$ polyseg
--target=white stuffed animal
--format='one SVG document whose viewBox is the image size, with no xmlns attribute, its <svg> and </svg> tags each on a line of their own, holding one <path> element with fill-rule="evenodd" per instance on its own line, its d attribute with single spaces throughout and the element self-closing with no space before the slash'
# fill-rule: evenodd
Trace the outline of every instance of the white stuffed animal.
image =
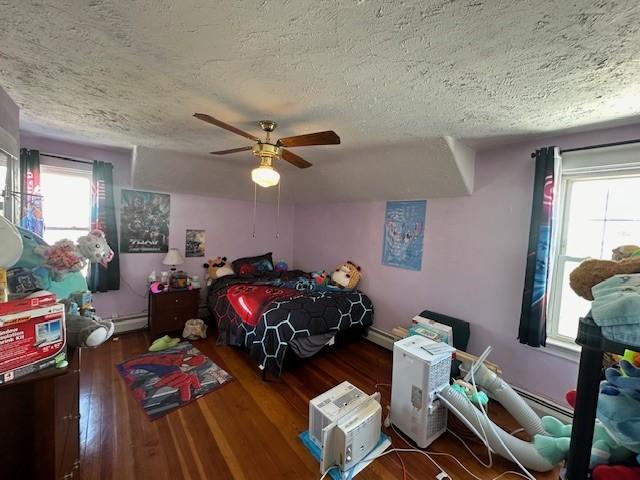
<svg viewBox="0 0 640 480">
<path fill-rule="evenodd" d="M 114 254 L 107 242 L 104 233 L 99 230 L 93 230 L 88 235 L 80 237 L 77 245 L 70 240 L 65 239 L 57 242 L 51 246 L 41 246 L 35 247 L 35 252 L 43 257 L 45 266 L 50 269 L 55 279 L 59 280 L 64 277 L 67 273 L 79 271 L 85 267 L 88 261 L 92 263 L 99 263 L 106 268 L 108 263 L 112 260 Z"/>
</svg>

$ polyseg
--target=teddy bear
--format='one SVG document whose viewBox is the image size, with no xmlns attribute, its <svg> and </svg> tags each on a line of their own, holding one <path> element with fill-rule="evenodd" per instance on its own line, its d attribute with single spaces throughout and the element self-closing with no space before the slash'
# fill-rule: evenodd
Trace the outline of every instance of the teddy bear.
<svg viewBox="0 0 640 480">
<path fill-rule="evenodd" d="M 60 240 L 50 246 L 41 245 L 34 247 L 34 252 L 42 257 L 44 261 L 44 266 L 50 270 L 54 279 L 59 280 L 65 277 L 67 273 L 81 271 L 87 264 L 87 262 L 95 263 L 99 263 L 106 268 L 108 263 L 113 259 L 114 253 L 107 242 L 104 233 L 99 230 L 93 230 L 88 234 L 79 238 L 76 245 L 73 241 L 66 239 Z"/>
<path fill-rule="evenodd" d="M 337 266 L 331 277 L 331 284 L 340 288 L 353 289 L 357 286 L 361 278 L 361 267 L 350 261 L 348 261 Z"/>
<path fill-rule="evenodd" d="M 207 276 L 209 281 L 213 281 L 225 276 L 234 275 L 234 271 L 232 267 L 227 263 L 227 257 L 220 257 L 220 256 L 214 259 L 210 259 L 202 266 L 207 269 Z"/>
<path fill-rule="evenodd" d="M 65 305 L 65 328 L 68 345 L 72 347 L 96 347 L 107 341 L 114 334 L 115 326 L 111 320 L 103 319 L 95 314 L 92 308 L 84 308 L 75 301 L 76 295 L 73 299 L 64 299 L 59 302 Z"/>
<path fill-rule="evenodd" d="M 589 259 L 584 261 L 575 269 L 570 273 L 570 285 L 574 292 L 580 296 L 590 301 L 593 301 L 592 287 L 606 280 L 614 275 L 640 273 L 640 256 L 631 256 L 618 261 L 614 260 L 607 260 Z"/>
</svg>

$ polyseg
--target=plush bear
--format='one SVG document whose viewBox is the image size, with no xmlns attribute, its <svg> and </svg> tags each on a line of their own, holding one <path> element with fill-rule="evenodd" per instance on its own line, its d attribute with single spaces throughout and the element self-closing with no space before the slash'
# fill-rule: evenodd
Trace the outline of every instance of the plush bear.
<svg viewBox="0 0 640 480">
<path fill-rule="evenodd" d="M 640 256 L 633 256 L 619 261 L 609 260 L 601 260 L 591 259 L 583 261 L 578 267 L 571 272 L 570 277 L 570 286 L 578 295 L 590 301 L 593 301 L 592 287 L 606 280 L 614 275 L 640 273 Z"/>
<path fill-rule="evenodd" d="M 348 261 L 337 266 L 331 277 L 331 284 L 340 287 L 338 288 L 355 289 L 361 278 L 361 268 L 352 262 Z"/>
<path fill-rule="evenodd" d="M 225 276 L 234 275 L 233 269 L 227 262 L 227 257 L 217 257 L 212 260 L 208 260 L 208 263 L 204 264 L 204 268 L 207 268 L 207 275 L 208 279 L 212 281 Z"/>
</svg>

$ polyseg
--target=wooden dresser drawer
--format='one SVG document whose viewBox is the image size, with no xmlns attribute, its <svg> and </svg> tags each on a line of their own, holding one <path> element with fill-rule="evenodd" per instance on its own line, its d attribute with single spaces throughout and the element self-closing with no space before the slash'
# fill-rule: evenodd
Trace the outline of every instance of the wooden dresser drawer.
<svg viewBox="0 0 640 480">
<path fill-rule="evenodd" d="M 186 320 L 197 317 L 198 313 L 199 299 L 199 289 L 194 290 L 174 291 L 159 293 L 150 295 L 149 304 L 149 328 L 153 336 L 157 336 L 169 332 L 179 331 L 183 329 Z"/>
</svg>

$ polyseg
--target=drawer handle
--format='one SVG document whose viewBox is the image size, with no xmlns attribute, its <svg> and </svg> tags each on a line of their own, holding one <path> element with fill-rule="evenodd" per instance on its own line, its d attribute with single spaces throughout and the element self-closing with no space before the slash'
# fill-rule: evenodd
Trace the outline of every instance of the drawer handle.
<svg viewBox="0 0 640 480">
<path fill-rule="evenodd" d="M 174 320 L 178 320 L 178 317 L 176 316 L 174 316 Z"/>
<path fill-rule="evenodd" d="M 175 303 L 179 303 L 179 300 L 177 299 L 176 298 Z"/>
</svg>

